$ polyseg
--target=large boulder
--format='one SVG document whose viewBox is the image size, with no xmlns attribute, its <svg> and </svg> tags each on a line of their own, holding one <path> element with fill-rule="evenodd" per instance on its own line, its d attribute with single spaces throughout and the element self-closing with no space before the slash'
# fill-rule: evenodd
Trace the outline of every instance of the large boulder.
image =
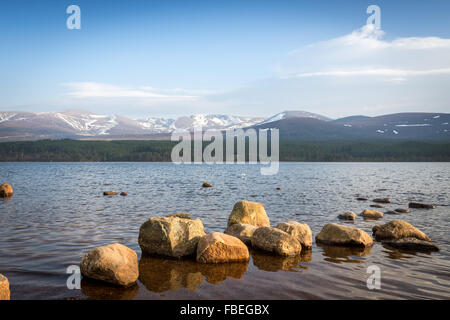
<svg viewBox="0 0 450 320">
<path fill-rule="evenodd" d="M 197 245 L 200 238 L 205 235 L 204 227 L 202 221 L 199 219 L 182 218 L 178 216 L 172 216 L 170 217 L 157 217 L 151 218 L 140 226 L 138 241 L 143 253 L 153 255 L 153 254 L 171 257 L 179 258 L 196 254 Z"/>
<path fill-rule="evenodd" d="M 298 222 L 293 221 L 284 222 L 280 223 L 275 227 L 289 234 L 297 239 L 300 243 L 302 247 L 308 249 L 312 248 L 312 232 L 310 228 L 307 224 L 302 224 Z"/>
<path fill-rule="evenodd" d="M 10 300 L 10 293 L 9 282 L 7 278 L 1 274 L 0 275 L 0 300 Z"/>
<path fill-rule="evenodd" d="M 377 241 L 384 240 L 392 240 L 412 237 L 421 240 L 427 241 L 431 241 L 427 235 L 412 225 L 405 221 L 401 220 L 394 220 L 382 225 L 373 226 L 372 231 L 374 236 Z"/>
<path fill-rule="evenodd" d="M 137 253 L 125 246 L 118 243 L 108 245 L 96 248 L 92 250 L 83 257 L 80 264 L 80 270 L 83 276 L 93 279 L 99 280 L 121 286 L 129 286 L 135 283 L 139 275 L 137 257 Z"/>
<path fill-rule="evenodd" d="M 299 241 L 293 236 L 277 228 L 265 227 L 259 227 L 253 234 L 252 240 L 251 242 L 253 246 L 262 250 L 266 251 L 283 256 L 292 256 L 300 254 L 302 247 Z"/>
<path fill-rule="evenodd" d="M 202 263 L 222 263 L 226 262 L 249 261 L 249 252 L 247 246 L 239 239 L 230 235 L 217 232 L 212 233 L 204 236 L 199 240 L 197 248 L 197 254 L 196 261 Z"/>
<path fill-rule="evenodd" d="M 13 189 L 11 185 L 9 184 L 4 184 L 0 185 L 0 198 L 7 198 L 13 196 Z"/>
<path fill-rule="evenodd" d="M 243 242 L 248 245 L 251 245 L 251 239 L 255 230 L 258 228 L 254 226 L 249 224 L 233 224 L 227 228 L 224 232 L 224 233 L 235 237 L 239 239 Z"/>
<path fill-rule="evenodd" d="M 245 201 L 240 201 L 235 204 L 231 213 L 229 217 L 227 226 L 231 226 L 233 224 L 249 224 L 258 227 L 270 226 L 270 222 L 265 210 L 263 204 L 256 202 L 247 201 L 243 200 Z"/>
<path fill-rule="evenodd" d="M 393 240 L 388 240 L 382 241 L 382 244 L 385 244 L 394 248 L 405 250 L 424 251 L 439 251 L 439 247 L 435 244 L 433 242 L 416 239 L 417 238 L 407 237 L 409 238 L 405 238 Z"/>
<path fill-rule="evenodd" d="M 345 212 L 339 215 L 338 216 L 339 219 L 346 220 L 351 220 L 355 221 L 357 217 L 355 213 L 354 212 L 348 211 L 349 212 Z"/>
<path fill-rule="evenodd" d="M 374 210 L 366 209 L 360 214 L 366 219 L 379 219 L 383 217 L 384 216 L 383 212 L 378 211 Z"/>
<path fill-rule="evenodd" d="M 316 237 L 316 243 L 322 243 L 328 245 L 350 246 L 359 247 L 369 247 L 373 245 L 373 241 L 369 234 L 360 229 L 353 227 L 344 226 L 332 223 L 324 226 L 321 231 Z"/>
</svg>

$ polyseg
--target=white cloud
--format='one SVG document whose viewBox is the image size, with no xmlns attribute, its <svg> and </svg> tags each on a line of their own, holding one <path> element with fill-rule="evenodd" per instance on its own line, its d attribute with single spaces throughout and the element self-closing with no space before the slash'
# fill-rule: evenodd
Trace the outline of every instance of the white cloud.
<svg viewBox="0 0 450 320">
<path fill-rule="evenodd" d="M 108 84 L 95 82 L 75 82 L 71 83 L 62 84 L 70 90 L 66 94 L 66 96 L 80 99 L 89 98 L 139 98 L 147 100 L 189 100 L 196 99 L 198 96 L 188 95 L 179 95 L 155 93 L 155 89 L 151 87 L 147 87 L 131 88 Z"/>
<path fill-rule="evenodd" d="M 383 40 L 385 33 L 381 30 L 376 29 L 373 25 L 367 25 L 345 36 L 306 46 L 290 53 L 288 57 L 281 65 L 279 73 L 280 78 L 323 76 L 378 76 L 393 77 L 426 76 L 446 74 L 450 73 L 450 40 L 436 37 L 419 37 L 399 38 L 391 41 Z"/>
</svg>

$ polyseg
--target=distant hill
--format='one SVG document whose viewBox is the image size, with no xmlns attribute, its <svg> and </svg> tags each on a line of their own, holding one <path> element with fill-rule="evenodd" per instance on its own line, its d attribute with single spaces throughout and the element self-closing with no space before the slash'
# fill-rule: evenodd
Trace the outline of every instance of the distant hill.
<svg viewBox="0 0 450 320">
<path fill-rule="evenodd" d="M 346 139 L 445 140 L 450 138 L 449 126 L 450 114 L 438 113 L 402 113 L 371 117 L 360 115 L 347 117 L 333 120 L 325 116 L 304 111 L 284 111 L 268 118 L 212 114 L 207 116 L 199 114 L 170 119 L 152 117 L 137 119 L 132 119 L 119 115 L 101 115 L 82 110 L 69 110 L 62 112 L 54 112 L 44 113 L 0 111 L 0 141 L 20 141 L 48 139 L 119 140 L 159 140 L 170 139 L 170 134 L 176 130 L 184 130 L 191 131 L 200 126 L 205 130 L 215 130 L 220 131 L 239 128 L 254 128 L 258 129 L 279 128 L 282 139 L 299 140 L 339 140 Z"/>
<path fill-rule="evenodd" d="M 357 116 L 344 118 L 331 121 L 326 121 L 310 118 L 297 118 L 285 119 L 269 123 L 253 126 L 257 129 L 280 128 L 280 138 L 294 140 L 325 140 L 356 139 L 423 140 L 450 140 L 450 114 L 438 113 L 400 113 L 373 117 Z"/>
</svg>

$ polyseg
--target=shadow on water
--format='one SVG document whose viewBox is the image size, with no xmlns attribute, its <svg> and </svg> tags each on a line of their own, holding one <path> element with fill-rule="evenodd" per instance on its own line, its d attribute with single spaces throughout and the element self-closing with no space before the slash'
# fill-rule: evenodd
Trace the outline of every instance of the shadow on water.
<svg viewBox="0 0 450 320">
<path fill-rule="evenodd" d="M 356 259 L 351 257 L 363 257 L 371 253 L 371 247 L 365 248 L 355 247 L 333 246 L 318 244 L 318 248 L 322 249 L 323 256 L 325 256 L 324 260 L 329 262 L 338 263 L 346 262 L 347 263 L 364 263 L 363 260 Z"/>
<path fill-rule="evenodd" d="M 300 265 L 300 263 L 305 262 L 312 262 L 312 250 L 304 250 L 300 255 L 289 257 L 276 256 L 271 254 L 256 250 L 254 249 L 250 251 L 253 263 L 258 269 L 271 272 L 283 271 L 300 272 L 303 268 L 305 270 L 309 269 L 305 266 Z"/>
<path fill-rule="evenodd" d="M 99 300 L 130 300 L 134 298 L 137 294 L 139 290 L 139 285 L 135 284 L 129 287 L 124 288 L 106 284 L 102 282 L 86 278 L 83 278 L 81 282 L 81 289 L 82 293 L 90 299 Z"/>
<path fill-rule="evenodd" d="M 193 290 L 203 282 L 203 276 L 207 282 L 213 284 L 217 284 L 225 280 L 229 277 L 237 279 L 242 279 L 245 273 L 248 269 L 248 262 L 227 263 L 215 264 L 204 264 L 198 263 L 194 260 L 182 260 L 166 259 L 158 257 L 144 256 L 139 260 L 139 279 L 144 286 L 150 291 L 159 293 L 182 288 Z"/>
</svg>

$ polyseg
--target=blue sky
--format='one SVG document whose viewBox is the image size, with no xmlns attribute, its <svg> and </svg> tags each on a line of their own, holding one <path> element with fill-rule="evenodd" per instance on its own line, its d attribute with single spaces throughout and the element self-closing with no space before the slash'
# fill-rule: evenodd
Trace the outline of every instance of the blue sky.
<svg viewBox="0 0 450 320">
<path fill-rule="evenodd" d="M 305 110 L 335 117 L 357 114 L 374 115 L 406 111 L 450 112 L 450 43 L 450 1 L 162 1 L 63 1 L 1 1 L 0 8 L 0 110 L 59 111 L 66 109 L 84 109 L 98 113 L 127 115 L 133 117 L 189 115 L 195 113 L 211 113 L 268 116 L 284 110 Z M 381 9 L 381 34 L 364 28 L 367 18 L 366 7 L 376 3 Z M 76 3 L 81 9 L 81 30 L 67 30 L 66 25 L 66 7 Z"/>
</svg>

